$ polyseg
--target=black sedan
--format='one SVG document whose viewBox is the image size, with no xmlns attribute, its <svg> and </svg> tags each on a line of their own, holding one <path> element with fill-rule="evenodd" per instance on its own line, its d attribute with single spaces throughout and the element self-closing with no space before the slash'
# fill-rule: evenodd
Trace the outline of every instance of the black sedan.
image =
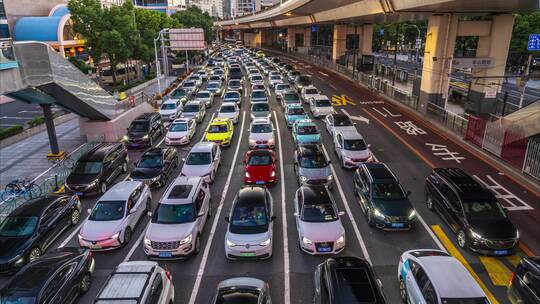
<svg viewBox="0 0 540 304">
<path fill-rule="evenodd" d="M 0 225 L 0 273 L 5 274 L 13 273 L 26 264 L 39 258 L 64 230 L 79 223 L 81 209 L 80 202 L 77 196 L 47 196 L 34 199 L 26 202 L 22 204 L 9 214 Z"/>
<path fill-rule="evenodd" d="M 164 186 L 168 178 L 172 173 L 174 169 L 178 166 L 179 160 L 176 149 L 172 148 L 153 148 L 146 151 L 135 165 L 135 169 L 131 173 L 129 179 L 143 182 L 152 188 L 156 188 Z"/>
<path fill-rule="evenodd" d="M 0 290 L 0 303 L 76 303 L 77 299 L 79 295 L 88 291 L 91 285 L 91 276 L 95 267 L 95 263 L 90 251 L 77 248 L 65 248 L 53 251 L 44 255 L 39 259 L 22 268 L 20 272 L 13 276 L 4 288 Z"/>
</svg>

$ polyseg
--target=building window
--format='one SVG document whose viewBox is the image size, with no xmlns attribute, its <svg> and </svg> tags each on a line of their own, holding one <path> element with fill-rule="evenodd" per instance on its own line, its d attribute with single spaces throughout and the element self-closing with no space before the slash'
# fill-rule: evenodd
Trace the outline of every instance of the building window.
<svg viewBox="0 0 540 304">
<path fill-rule="evenodd" d="M 296 33 L 295 36 L 295 46 L 298 47 L 303 47 L 304 45 L 304 34 L 302 33 Z"/>
</svg>

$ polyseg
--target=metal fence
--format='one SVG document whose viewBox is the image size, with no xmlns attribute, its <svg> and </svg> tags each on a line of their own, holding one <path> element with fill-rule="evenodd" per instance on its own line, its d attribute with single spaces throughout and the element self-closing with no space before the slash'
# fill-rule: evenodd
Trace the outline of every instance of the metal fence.
<svg viewBox="0 0 540 304">
<path fill-rule="evenodd" d="M 466 133 L 468 125 L 468 119 L 465 117 L 447 110 L 436 105 L 428 102 L 426 116 L 436 121 L 443 125 L 448 129 L 459 135 L 463 138 Z"/>
<path fill-rule="evenodd" d="M 522 170 L 525 173 L 535 178 L 540 181 L 540 135 L 537 135 L 530 138 L 527 145 L 525 157 Z"/>
</svg>

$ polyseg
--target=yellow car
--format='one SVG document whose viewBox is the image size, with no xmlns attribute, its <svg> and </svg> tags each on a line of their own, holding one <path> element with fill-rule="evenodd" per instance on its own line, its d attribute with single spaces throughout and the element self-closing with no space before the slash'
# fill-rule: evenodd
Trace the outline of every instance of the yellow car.
<svg viewBox="0 0 540 304">
<path fill-rule="evenodd" d="M 233 137 L 234 129 L 233 124 L 231 120 L 227 118 L 214 118 L 207 128 L 204 135 L 204 140 L 214 142 L 222 146 L 230 146 Z"/>
<path fill-rule="evenodd" d="M 259 58 L 261 58 L 265 57 L 265 55 L 263 51 L 260 50 L 256 52 L 256 56 Z"/>
</svg>

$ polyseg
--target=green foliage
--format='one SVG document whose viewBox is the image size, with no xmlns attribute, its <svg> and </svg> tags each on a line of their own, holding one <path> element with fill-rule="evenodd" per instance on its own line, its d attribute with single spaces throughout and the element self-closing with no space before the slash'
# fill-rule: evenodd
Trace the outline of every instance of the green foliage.
<svg viewBox="0 0 540 304">
<path fill-rule="evenodd" d="M 192 28 L 190 27 L 199 28 L 203 28 L 205 35 L 205 39 L 208 43 L 212 41 L 213 32 L 212 29 L 213 25 L 213 21 L 211 17 L 207 12 L 203 12 L 199 7 L 195 6 L 190 6 L 185 10 L 174 13 L 171 17 L 176 19 L 187 28 Z"/>
<path fill-rule="evenodd" d="M 399 42 L 405 45 L 410 45 L 414 48 L 419 31 L 420 33 L 420 37 L 424 42 L 427 29 L 427 20 L 422 20 L 420 21 L 412 21 L 400 23 L 399 30 Z M 375 24 L 373 32 L 373 51 L 379 51 L 386 47 L 387 41 L 390 41 L 390 46 L 395 46 L 396 42 L 396 33 L 398 28 L 396 22 L 391 24 Z M 381 28 L 384 32 L 383 35 L 380 35 Z"/>
<path fill-rule="evenodd" d="M 171 18 L 165 13 L 153 10 L 141 9 L 135 9 L 135 13 L 136 25 L 139 32 L 141 43 L 136 46 L 135 51 L 135 58 L 148 63 L 154 61 L 154 39 L 157 37 L 160 30 L 166 28 L 181 28 L 184 26 L 175 18 Z"/>
<path fill-rule="evenodd" d="M 23 126 L 19 125 L 15 125 L 17 126 L 13 126 L 6 128 L 1 128 L 0 131 L 0 140 L 2 140 L 4 139 L 23 132 L 24 130 Z"/>
<path fill-rule="evenodd" d="M 515 14 L 515 18 L 512 37 L 510 44 L 510 52 L 527 52 L 527 46 L 528 38 L 530 34 L 540 34 L 540 11 L 534 11 L 534 12 Z"/>
<path fill-rule="evenodd" d="M 28 127 L 35 127 L 44 123 L 44 117 L 42 116 L 37 116 L 39 117 L 35 117 L 31 120 L 26 123 L 30 126 Z"/>
<path fill-rule="evenodd" d="M 75 57 L 69 57 L 69 61 L 77 67 L 82 72 L 86 74 L 93 69 L 90 65 L 88 65 L 82 60 L 78 59 Z"/>
</svg>

